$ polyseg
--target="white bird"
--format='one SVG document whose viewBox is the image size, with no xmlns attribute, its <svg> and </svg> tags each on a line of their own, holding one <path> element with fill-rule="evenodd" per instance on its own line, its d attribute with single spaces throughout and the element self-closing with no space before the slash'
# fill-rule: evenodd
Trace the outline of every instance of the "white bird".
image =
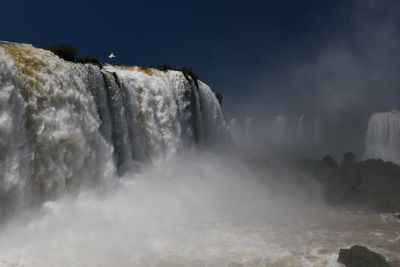
<svg viewBox="0 0 400 267">
<path fill-rule="evenodd" d="M 116 57 L 113 52 L 107 57 L 111 59 Z"/>
</svg>

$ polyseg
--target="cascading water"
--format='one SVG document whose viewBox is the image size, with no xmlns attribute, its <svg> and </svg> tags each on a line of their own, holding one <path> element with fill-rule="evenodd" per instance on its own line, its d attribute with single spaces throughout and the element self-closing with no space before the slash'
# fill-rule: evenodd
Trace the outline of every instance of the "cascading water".
<svg viewBox="0 0 400 267">
<path fill-rule="evenodd" d="M 321 140 L 321 118 L 320 116 L 316 116 L 315 120 L 314 118 L 313 136 L 313 144 L 319 144 Z"/>
<path fill-rule="evenodd" d="M 95 104 L 86 84 L 93 84 L 92 76 L 88 74 L 87 68 L 62 61 L 51 53 L 28 45 L 19 45 L 7 43 L 1 43 L 0 63 L 2 67 L 0 89 L 3 96 L 8 90 L 9 94 L 4 96 L 0 110 L 2 114 L 2 124 L 7 125 L 0 138 L 3 148 L 5 158 L 1 158 L 1 170 L 0 191 L 6 202 L 11 198 L 25 199 L 25 201 L 16 201 L 13 205 L 3 204 L 8 210 L 14 210 L 17 206 L 26 205 L 34 200 L 39 201 L 43 198 L 53 197 L 61 192 L 73 190 L 79 186 L 96 183 L 106 178 L 108 173 L 113 170 L 109 159 L 112 151 L 111 147 L 105 142 L 98 129 L 100 124 Z M 13 171 L 6 171 L 11 167 Z"/>
<path fill-rule="evenodd" d="M 297 124 L 296 130 L 296 134 L 295 139 L 297 143 L 301 143 L 299 142 L 303 141 L 304 135 L 304 114 L 301 114 Z"/>
<path fill-rule="evenodd" d="M 237 119 L 238 118 L 231 118 L 231 119 L 228 126 L 229 132 L 232 138 L 235 142 L 238 142 L 240 133 L 239 130 Z"/>
<path fill-rule="evenodd" d="M 379 158 L 384 160 L 391 161 L 396 163 L 400 163 L 400 111 L 394 111 L 382 113 L 377 113 L 372 116 L 369 121 L 368 126 L 365 147 L 365 158 Z"/>
<path fill-rule="evenodd" d="M 88 64 L 77 64 L 64 61 L 48 51 L 35 48 L 30 45 L 0 42 L 0 147 L 2 152 L 0 156 L 0 198 L 4 204 L 0 205 L 3 215 L 17 206 L 22 206 L 34 200 L 39 201 L 57 196 L 66 191 L 73 191 L 80 186 L 105 185 L 115 171 L 123 173 L 137 163 L 154 160 L 191 147 L 196 144 L 205 145 L 221 143 L 226 134 L 225 123 L 219 103 L 211 89 L 201 81 L 195 82 L 178 71 L 161 71 L 149 68 L 106 66 L 101 70 L 96 66 Z"/>
<path fill-rule="evenodd" d="M 276 127 L 275 125 L 277 142 L 278 144 L 282 144 L 285 142 L 286 132 L 287 131 L 288 115 L 282 114 L 276 116 L 275 121 Z"/>
<path fill-rule="evenodd" d="M 275 137 L 277 145 L 285 145 L 298 144 L 304 141 L 305 135 L 304 114 L 296 115 L 298 114 L 280 114 L 275 117 L 274 129 L 275 128 Z"/>
<path fill-rule="evenodd" d="M 246 117 L 245 122 L 245 139 L 247 143 L 251 141 L 252 137 L 253 119 L 252 117 Z"/>
<path fill-rule="evenodd" d="M 0 215 L 8 213 L 7 207 L 16 206 L 28 202 L 23 199 L 28 196 L 22 193 L 29 184 L 28 178 L 31 174 L 31 164 L 32 154 L 29 145 L 27 133 L 25 128 L 26 118 L 25 110 L 27 105 L 24 101 L 19 90 L 19 82 L 16 78 L 17 74 L 17 70 L 14 65 L 10 56 L 5 53 L 5 51 L 0 49 L 0 83 L 0 163 L 0 195 L 1 203 L 6 203 L 0 206 Z"/>
</svg>

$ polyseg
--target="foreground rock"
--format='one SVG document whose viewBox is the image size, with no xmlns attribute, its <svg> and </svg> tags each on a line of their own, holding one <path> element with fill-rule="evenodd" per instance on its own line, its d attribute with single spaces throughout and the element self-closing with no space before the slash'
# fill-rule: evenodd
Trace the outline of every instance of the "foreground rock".
<svg viewBox="0 0 400 267">
<path fill-rule="evenodd" d="M 338 262 L 342 263 L 347 267 L 390 267 L 391 265 L 387 263 L 384 257 L 378 253 L 374 252 L 363 246 L 356 245 L 348 249 L 340 249 L 339 253 Z"/>
</svg>

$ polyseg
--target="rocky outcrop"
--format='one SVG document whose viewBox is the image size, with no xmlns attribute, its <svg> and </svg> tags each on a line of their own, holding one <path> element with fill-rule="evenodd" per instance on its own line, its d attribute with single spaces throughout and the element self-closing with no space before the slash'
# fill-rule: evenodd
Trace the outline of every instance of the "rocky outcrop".
<svg viewBox="0 0 400 267">
<path fill-rule="evenodd" d="M 383 256 L 375 252 L 374 252 L 363 246 L 356 245 L 348 249 L 340 249 L 339 253 L 338 262 L 342 263 L 347 267 L 390 267 L 391 265 L 387 262 Z"/>
<path fill-rule="evenodd" d="M 328 202 L 349 201 L 367 205 L 368 207 L 377 209 L 382 211 L 397 212 L 400 210 L 400 166 L 390 162 L 385 162 L 381 160 L 369 160 L 357 162 L 352 153 L 346 153 L 342 161 L 339 165 L 329 156 L 325 156 L 321 161 L 313 160 L 302 160 L 297 163 L 296 167 L 312 179 L 316 179 L 321 185 Z"/>
</svg>

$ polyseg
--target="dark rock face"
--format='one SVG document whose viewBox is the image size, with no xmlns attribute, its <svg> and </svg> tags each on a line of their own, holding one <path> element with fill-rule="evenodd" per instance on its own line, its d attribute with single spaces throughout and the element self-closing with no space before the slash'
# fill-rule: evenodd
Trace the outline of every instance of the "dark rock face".
<svg viewBox="0 0 400 267">
<path fill-rule="evenodd" d="M 343 166 L 351 166 L 355 164 L 356 163 L 356 159 L 354 153 L 350 152 L 348 152 L 343 155 L 343 160 L 341 164 Z"/>
<path fill-rule="evenodd" d="M 378 253 L 374 252 L 363 246 L 356 245 L 348 249 L 340 249 L 339 253 L 338 262 L 342 263 L 347 267 L 390 267 L 391 265 L 387 263 L 384 257 Z"/>
<path fill-rule="evenodd" d="M 332 157 L 327 155 L 328 156 L 324 156 L 321 162 L 325 167 L 336 168 L 338 167 L 338 164 L 336 162 Z"/>
<path fill-rule="evenodd" d="M 387 212 L 398 212 L 400 209 L 400 166 L 389 162 L 385 162 L 381 160 L 369 160 L 357 162 L 352 153 L 346 153 L 339 167 L 331 157 L 326 156 L 320 161 L 315 161 L 305 160 L 299 161 L 298 166 L 303 173 L 307 176 L 318 181 L 321 185 L 328 202 L 347 201 L 367 205 L 368 207 Z"/>
<path fill-rule="evenodd" d="M 327 204 L 340 205 L 354 204 L 358 206 L 369 208 L 378 211 L 400 214 L 400 166 L 389 162 L 385 162 L 381 160 L 373 160 L 357 161 L 353 153 L 350 152 L 345 154 L 343 160 L 339 166 L 331 156 L 326 156 L 320 160 L 306 158 L 299 160 L 285 160 L 283 165 L 276 164 L 271 160 L 268 165 L 261 160 L 249 160 L 248 162 L 254 170 L 261 173 L 260 176 L 267 182 L 273 180 L 273 182 L 278 184 L 288 178 L 300 185 L 318 185 L 319 194 L 326 200 Z M 263 176 L 263 168 L 265 168 L 275 175 Z"/>
</svg>

